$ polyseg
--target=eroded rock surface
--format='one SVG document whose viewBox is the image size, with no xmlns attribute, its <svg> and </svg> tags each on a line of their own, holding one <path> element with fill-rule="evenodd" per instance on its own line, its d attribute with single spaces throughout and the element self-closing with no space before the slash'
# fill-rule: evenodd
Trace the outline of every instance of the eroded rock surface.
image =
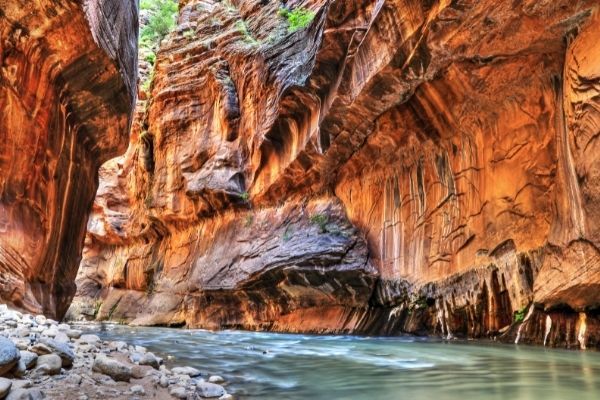
<svg viewBox="0 0 600 400">
<path fill-rule="evenodd" d="M 95 0 L 58 2 L 47 0 L 0 1 L 0 197 L 0 299 L 20 308 L 59 317 L 65 313 L 75 292 L 74 280 L 80 260 L 87 219 L 97 186 L 97 170 L 102 163 L 124 151 L 135 95 L 137 20 L 137 1 Z"/>
<path fill-rule="evenodd" d="M 600 114 L 599 10 L 597 1 L 496 1 L 427 2 L 402 0 L 348 1 L 299 0 L 286 2 L 189 0 L 181 3 L 177 29 L 166 39 L 158 58 L 150 99 L 135 125 L 127 155 L 104 164 L 78 281 L 79 295 L 73 311 L 102 319 L 120 319 L 137 323 L 323 332 L 432 333 L 478 337 L 503 335 L 507 338 L 570 346 L 599 340 L 597 317 L 599 273 Z M 280 8 L 313 10 L 315 18 L 304 28 L 292 30 Z"/>
</svg>

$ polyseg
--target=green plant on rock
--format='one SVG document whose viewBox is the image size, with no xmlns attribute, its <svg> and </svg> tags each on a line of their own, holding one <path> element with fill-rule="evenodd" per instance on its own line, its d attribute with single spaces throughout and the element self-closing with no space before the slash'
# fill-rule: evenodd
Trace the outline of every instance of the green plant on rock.
<svg viewBox="0 0 600 400">
<path fill-rule="evenodd" d="M 140 34 L 140 45 L 143 47 L 153 47 L 159 43 L 176 25 L 176 18 L 178 11 L 178 5 L 176 1 L 172 0 L 142 0 L 140 4 L 141 10 L 147 10 L 150 15 L 147 24 L 142 27 Z"/>
<path fill-rule="evenodd" d="M 190 39 L 194 37 L 194 30 L 190 29 L 189 30 L 185 30 L 183 33 L 183 35 L 186 39 Z"/>
<path fill-rule="evenodd" d="M 517 323 L 521 323 L 524 321 L 525 317 L 526 308 L 524 308 L 522 309 L 514 312 L 514 322 Z"/>
<path fill-rule="evenodd" d="M 235 23 L 235 27 L 240 34 L 244 37 L 244 41 L 249 44 L 256 45 L 260 44 L 258 42 L 252 35 L 249 31 L 245 21 L 241 20 L 239 20 Z"/>
<path fill-rule="evenodd" d="M 146 62 L 147 62 L 153 66 L 155 65 L 156 59 L 156 54 L 153 52 L 149 52 L 144 58 Z"/>
<path fill-rule="evenodd" d="M 247 191 L 243 191 L 245 192 L 240 193 L 239 198 L 245 202 L 247 202 L 249 200 L 250 196 L 248 192 Z"/>
<path fill-rule="evenodd" d="M 142 0 L 139 7 L 148 14 L 147 22 L 140 28 L 139 53 L 147 62 L 151 64 L 152 68 L 149 75 L 143 82 L 141 86 L 142 90 L 148 92 L 151 86 L 153 78 L 154 67 L 156 60 L 156 53 L 158 50 L 161 42 L 167 34 L 171 32 L 176 25 L 176 19 L 178 12 L 178 3 L 174 0 Z"/>
<path fill-rule="evenodd" d="M 102 301 L 98 300 L 94 303 L 94 309 L 93 318 L 96 319 L 99 313 L 102 306 Z"/>
<path fill-rule="evenodd" d="M 254 220 L 254 216 L 252 215 L 247 215 L 245 219 L 245 227 L 248 228 L 253 225 Z"/>
<path fill-rule="evenodd" d="M 288 32 L 293 33 L 299 30 L 304 29 L 309 26 L 315 17 L 315 12 L 304 8 L 298 8 L 291 10 L 283 7 L 279 9 L 279 14 L 287 19 L 288 25 Z"/>
<path fill-rule="evenodd" d="M 319 213 L 312 215 L 310 218 L 311 223 L 318 226 L 320 230 L 321 233 L 326 233 L 327 231 L 327 225 L 329 222 L 329 218 L 324 214 Z"/>
<path fill-rule="evenodd" d="M 287 241 L 291 240 L 292 234 L 293 233 L 292 229 L 288 226 L 285 230 L 282 238 L 284 242 L 289 242 Z"/>
<path fill-rule="evenodd" d="M 118 299 L 111 307 L 109 311 L 107 319 L 110 320 L 112 320 L 112 317 L 118 306 L 121 300 L 122 299 Z"/>
</svg>

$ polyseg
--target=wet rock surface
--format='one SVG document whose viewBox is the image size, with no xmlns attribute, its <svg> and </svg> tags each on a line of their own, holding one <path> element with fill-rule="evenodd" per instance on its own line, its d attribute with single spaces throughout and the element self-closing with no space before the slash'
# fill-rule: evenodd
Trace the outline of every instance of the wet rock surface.
<svg viewBox="0 0 600 400">
<path fill-rule="evenodd" d="M 59 324 L 42 316 L 34 317 L 0 306 L 0 398 L 13 399 L 60 399 L 69 400 L 94 399 L 128 399 L 145 397 L 163 399 L 173 398 L 190 399 L 215 398 L 226 399 L 232 398 L 223 386 L 224 382 L 206 382 L 198 371 L 189 367 L 166 368 L 160 358 L 139 346 L 131 346 L 124 342 L 103 342 L 94 334 L 80 334 L 80 338 L 73 338 L 58 344 L 46 335 L 53 332 L 78 331 L 67 324 Z M 134 354 L 141 354 L 140 360 L 151 360 L 148 366 L 132 360 Z M 27 344 L 21 351 L 13 343 L 21 343 L 24 336 Z M 16 322 L 15 326 L 5 324 L 7 320 Z M 27 330 L 27 335 L 21 336 Z"/>
</svg>

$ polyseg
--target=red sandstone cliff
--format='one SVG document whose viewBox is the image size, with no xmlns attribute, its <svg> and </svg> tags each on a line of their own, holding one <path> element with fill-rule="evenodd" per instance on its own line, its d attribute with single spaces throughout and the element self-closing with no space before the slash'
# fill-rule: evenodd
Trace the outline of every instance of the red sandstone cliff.
<svg viewBox="0 0 600 400">
<path fill-rule="evenodd" d="M 178 26 L 159 52 L 150 100 L 136 122 L 127 154 L 103 166 L 79 277 L 79 297 L 73 311 L 135 323 L 323 332 L 434 333 L 479 337 L 496 335 L 558 345 L 595 344 L 599 339 L 600 270 L 600 13 L 598 1 L 413 1 L 407 0 L 327 1 L 191 0 L 180 3 Z M 315 17 L 307 27 L 293 31 L 280 8 L 313 10 Z"/>
<path fill-rule="evenodd" d="M 59 317 L 65 313 L 75 292 L 74 280 L 81 257 L 86 223 L 97 186 L 97 170 L 102 163 L 124 151 L 135 95 L 137 23 L 137 6 L 135 1 L 106 0 L 66 1 L 32 0 L 0 0 L 0 299 L 26 310 Z"/>
</svg>

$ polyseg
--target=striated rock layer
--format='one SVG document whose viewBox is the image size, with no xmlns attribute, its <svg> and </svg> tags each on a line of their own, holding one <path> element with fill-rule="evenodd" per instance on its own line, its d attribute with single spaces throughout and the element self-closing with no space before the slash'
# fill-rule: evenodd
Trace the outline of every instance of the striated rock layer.
<svg viewBox="0 0 600 400">
<path fill-rule="evenodd" d="M 600 199 L 600 13 L 597 1 L 427 1 L 393 0 L 359 1 L 290 0 L 286 2 L 189 0 L 181 3 L 178 27 L 162 45 L 148 103 L 140 114 L 126 155 L 104 164 L 78 280 L 79 294 L 72 313 L 139 323 L 320 332 L 423 333 L 477 337 L 495 336 L 561 346 L 586 346 L 600 341 L 599 297 Z M 281 8 L 311 10 L 315 16 L 306 27 L 290 26 Z"/>
<path fill-rule="evenodd" d="M 57 317 L 64 315 L 75 292 L 74 280 L 81 257 L 87 219 L 97 186 L 97 170 L 102 163 L 124 151 L 135 94 L 137 23 L 137 2 L 115 0 L 57 1 L 43 0 L 0 0 L 0 300 L 20 308 Z"/>
</svg>

